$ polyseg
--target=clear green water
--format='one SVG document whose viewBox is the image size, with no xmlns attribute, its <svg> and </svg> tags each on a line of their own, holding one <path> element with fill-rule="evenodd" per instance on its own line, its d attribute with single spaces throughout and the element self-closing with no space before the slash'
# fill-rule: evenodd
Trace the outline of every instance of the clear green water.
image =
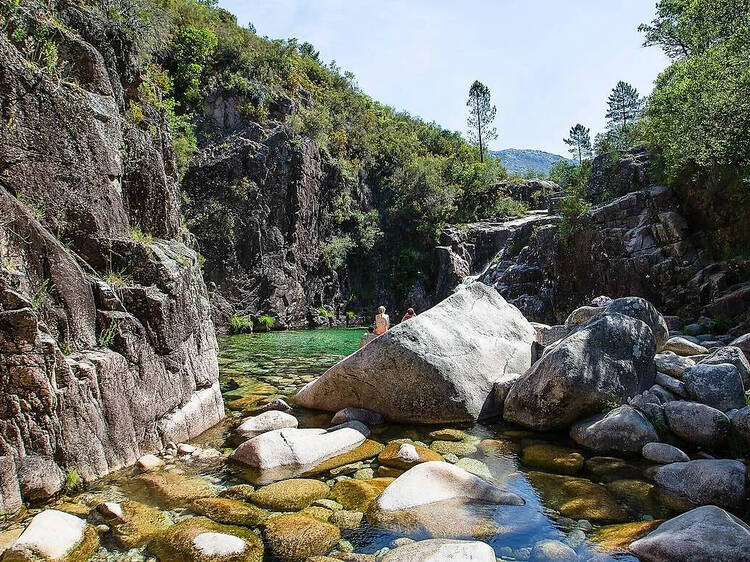
<svg viewBox="0 0 750 562">
<path fill-rule="evenodd" d="M 633 522 L 670 516 L 670 512 L 658 504 L 643 476 L 644 465 L 639 461 L 614 459 L 602 460 L 580 450 L 587 462 L 575 477 L 591 480 L 561 480 L 543 469 L 527 466 L 521 459 L 520 450 L 535 445 L 562 445 L 574 448 L 565 436 L 535 434 L 500 422 L 459 427 L 467 433 L 466 442 L 475 446 L 488 439 L 501 439 L 512 446 L 510 452 L 486 452 L 481 447 L 467 454 L 467 458 L 484 463 L 490 479 L 498 485 L 522 496 L 527 501 L 525 506 L 462 506 L 458 511 L 446 512 L 444 524 L 452 531 L 454 523 L 483 517 L 502 527 L 502 531 L 482 539 L 493 547 L 500 560 L 527 560 L 535 543 L 545 539 L 555 539 L 571 546 L 580 560 L 636 560 L 624 553 L 597 553 L 591 539 L 604 522 L 580 514 L 616 510 L 618 522 Z M 342 358 L 356 350 L 364 329 L 342 329 L 338 330 L 294 331 L 221 337 L 220 342 L 221 381 L 226 403 L 251 395 L 262 396 L 261 402 L 277 396 L 286 398 Z M 128 469 L 101 480 L 76 497 L 62 500 L 96 505 L 100 502 L 136 499 L 162 508 L 141 489 L 134 489 L 132 478 L 138 472 L 134 469 Z M 232 484 L 243 483 L 243 477 L 219 457 L 195 462 L 171 461 L 165 469 L 202 477 L 218 491 Z M 343 531 L 342 535 L 358 553 L 375 553 L 400 536 L 371 526 L 365 521 L 356 531 Z M 373 428 L 371 438 L 384 444 L 393 439 L 408 438 L 428 445 L 433 441 L 429 434 L 437 427 L 385 425 Z M 229 452 L 230 430 L 244 415 L 229 409 L 226 423 L 207 432 L 195 440 L 196 444 Z M 149 558 L 142 548 L 121 552 L 105 535 L 94 560 L 144 560 Z M 301 427 L 328 427 L 332 414 L 295 408 L 292 413 L 298 418 Z M 195 516 L 188 504 L 166 511 L 174 521 Z M 21 518 L 9 526 L 23 525 L 28 518 Z M 318 477 L 327 482 L 332 476 L 324 474 Z M 571 510 L 579 515 L 565 517 Z M 265 561 L 276 560 L 267 553 Z M 425 535 L 413 535 L 417 540 Z"/>
</svg>

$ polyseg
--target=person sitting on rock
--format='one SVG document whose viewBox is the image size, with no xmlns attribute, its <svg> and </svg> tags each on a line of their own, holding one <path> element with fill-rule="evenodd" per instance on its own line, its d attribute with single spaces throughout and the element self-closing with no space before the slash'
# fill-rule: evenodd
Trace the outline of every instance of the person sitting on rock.
<svg viewBox="0 0 750 562">
<path fill-rule="evenodd" d="M 383 305 L 378 308 L 378 313 L 375 318 L 375 334 L 380 335 L 384 333 L 388 330 L 390 326 L 390 322 L 389 317 L 386 313 L 386 309 Z"/>
<path fill-rule="evenodd" d="M 401 322 L 403 322 L 410 319 L 411 318 L 412 318 L 417 315 L 416 314 L 413 308 L 409 307 L 407 311 L 402 318 Z"/>
</svg>

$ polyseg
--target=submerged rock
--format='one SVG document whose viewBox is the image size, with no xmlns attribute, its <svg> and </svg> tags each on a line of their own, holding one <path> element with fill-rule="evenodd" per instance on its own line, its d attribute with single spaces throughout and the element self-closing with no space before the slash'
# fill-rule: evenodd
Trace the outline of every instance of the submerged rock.
<svg viewBox="0 0 750 562">
<path fill-rule="evenodd" d="M 480 283 L 475 283 L 407 322 L 398 325 L 328 370 L 320 377 L 303 388 L 294 399 L 302 406 L 333 411 L 349 406 L 367 407 L 380 413 L 391 421 L 425 423 L 471 421 L 498 413 L 499 405 L 495 404 L 492 391 L 493 383 L 507 375 L 525 371 L 531 365 L 532 347 L 535 341 L 535 330 L 516 308 L 506 302 L 495 290 Z"/>
<path fill-rule="evenodd" d="M 574 450 L 556 445 L 539 443 L 530 445 L 524 448 L 521 460 L 526 465 L 557 473 L 573 475 L 581 471 L 584 464 L 584 457 L 578 452 Z"/>
<path fill-rule="evenodd" d="M 385 422 L 383 416 L 376 412 L 364 408 L 348 407 L 337 412 L 333 417 L 330 424 L 334 425 L 344 423 L 350 421 L 358 421 L 369 426 L 379 425 Z"/>
<path fill-rule="evenodd" d="M 118 504 L 104 503 L 97 507 L 97 512 L 107 523 L 111 529 L 112 534 L 121 547 L 128 549 L 141 547 L 170 527 L 172 523 L 168 516 L 163 512 L 152 507 L 133 501 L 126 501 Z"/>
<path fill-rule="evenodd" d="M 183 521 L 171 527 L 162 535 L 148 544 L 148 552 L 156 556 L 160 562 L 262 562 L 264 549 L 262 541 L 252 530 L 243 527 L 223 525 L 202 517 L 194 517 Z"/>
<path fill-rule="evenodd" d="M 742 462 L 728 459 L 704 459 L 669 464 L 656 468 L 652 474 L 653 481 L 659 486 L 660 497 L 675 509 L 689 509 L 696 506 L 712 504 L 729 509 L 738 509 L 744 504 L 746 487 L 746 467 Z"/>
<path fill-rule="evenodd" d="M 750 527 L 738 518 L 715 506 L 704 506 L 689 511 L 662 524 L 654 531 L 645 537 L 630 544 L 630 551 L 641 560 L 648 562 L 713 560 L 714 561 L 731 562 L 747 560 L 750 549 Z"/>
<path fill-rule="evenodd" d="M 99 538 L 96 530 L 83 519 L 70 514 L 55 510 L 45 510 L 36 515 L 20 536 L 3 554 L 2 558 L 3 562 L 24 562 L 38 560 L 61 560 L 82 561 L 87 560 L 99 546 Z"/>
<path fill-rule="evenodd" d="M 447 560 L 482 562 L 495 562 L 496 558 L 494 551 L 487 543 L 476 541 L 441 539 L 430 539 L 419 541 L 396 548 L 389 552 L 382 558 L 382 562 L 411 562 L 415 561 L 430 562 L 443 562 Z"/>
<path fill-rule="evenodd" d="M 626 523 L 604 526 L 600 527 L 590 536 L 590 540 L 593 542 L 601 549 L 612 552 L 626 552 L 632 542 L 646 535 L 658 527 L 663 521 L 640 521 L 636 522 Z"/>
<path fill-rule="evenodd" d="M 264 536 L 268 547 L 273 555 L 283 560 L 296 561 L 302 561 L 309 557 L 324 554 L 334 546 L 341 538 L 340 531 L 335 525 L 301 514 L 290 514 L 271 517 L 264 522 Z"/>
<path fill-rule="evenodd" d="M 190 477 L 179 474 L 167 472 L 156 472 L 138 476 L 129 482 L 132 486 L 137 487 L 134 492 L 155 503 L 169 508 L 182 507 L 197 499 L 205 497 L 211 497 L 215 495 L 213 488 L 204 480 L 199 477 Z"/>
<path fill-rule="evenodd" d="M 599 412 L 615 404 L 621 404 L 653 384 L 655 373 L 654 361 L 655 343 L 651 329 L 640 320 L 618 313 L 608 313 L 590 321 L 556 344 L 513 386 L 505 402 L 504 419 L 541 431 L 566 428 L 577 419 Z"/>
<path fill-rule="evenodd" d="M 250 501 L 257 506 L 275 511 L 298 511 L 307 507 L 315 500 L 326 498 L 330 491 L 329 485 L 318 480 L 308 479 L 291 479 L 278 482 L 262 487 L 251 496 Z"/>
<path fill-rule="evenodd" d="M 623 522 L 628 520 L 628 514 L 604 486 L 583 478 L 556 475 L 533 471 L 528 473 L 529 481 L 539 493 L 547 506 L 558 511 L 564 516 L 576 519 L 584 519 L 592 521 L 611 522 Z"/>
<path fill-rule="evenodd" d="M 645 444 L 659 440 L 656 430 L 643 414 L 631 406 L 623 405 L 605 414 L 600 414 L 573 425 L 570 431 L 571 438 L 579 444 L 595 451 L 614 451 L 630 453 L 640 452 Z"/>
<path fill-rule="evenodd" d="M 575 551 L 569 546 L 559 541 L 555 540 L 546 539 L 536 543 L 533 548 L 531 554 L 531 559 L 535 562 L 565 562 L 577 560 L 578 557 Z"/>
<path fill-rule="evenodd" d="M 268 516 L 268 512 L 255 506 L 239 500 L 224 498 L 203 498 L 194 501 L 191 506 L 193 511 L 210 519 L 218 523 L 251 527 L 259 524 Z"/>
<path fill-rule="evenodd" d="M 330 497 L 340 504 L 344 509 L 356 511 L 366 511 L 372 503 L 395 479 L 388 477 L 382 477 L 368 480 L 346 480 L 336 483 L 331 490 Z"/>
</svg>

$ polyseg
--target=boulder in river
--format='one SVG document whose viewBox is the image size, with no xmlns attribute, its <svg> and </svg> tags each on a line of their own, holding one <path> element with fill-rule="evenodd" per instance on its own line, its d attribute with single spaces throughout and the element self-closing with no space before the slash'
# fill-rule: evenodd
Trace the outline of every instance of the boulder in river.
<svg viewBox="0 0 750 562">
<path fill-rule="evenodd" d="M 746 467 L 742 462 L 728 459 L 703 459 L 673 463 L 656 468 L 652 473 L 653 480 L 657 484 L 661 499 L 675 509 L 688 509 L 701 505 L 715 505 L 729 509 L 738 509 L 744 504 L 746 487 Z"/>
<path fill-rule="evenodd" d="M 731 409 L 738 409 L 746 406 L 742 379 L 737 369 L 734 365 L 726 363 L 718 364 L 705 364 L 701 363 L 685 371 L 682 376 L 688 394 L 695 400 L 725 412 Z"/>
<path fill-rule="evenodd" d="M 354 421 L 327 429 L 308 428 L 304 429 L 288 428 L 276 430 L 264 433 L 241 444 L 230 456 L 231 461 L 256 469 L 257 473 L 250 478 L 255 484 L 265 484 L 302 474 L 326 460 L 354 449 L 365 441 L 370 432 L 364 424 Z"/>
<path fill-rule="evenodd" d="M 79 517 L 60 511 L 50 509 L 38 513 L 16 541 L 5 551 L 2 557 L 2 561 L 15 562 L 41 560 L 88 560 L 99 545 L 99 538 L 94 528 Z"/>
<path fill-rule="evenodd" d="M 707 357 L 701 359 L 700 364 L 731 364 L 735 366 L 740 374 L 745 388 L 750 390 L 750 363 L 741 348 L 732 345 L 715 348 Z"/>
<path fill-rule="evenodd" d="M 541 431 L 563 429 L 579 419 L 622 403 L 651 386 L 655 376 L 654 356 L 656 347 L 651 329 L 643 321 L 618 313 L 608 313 L 593 319 L 556 344 L 512 387 L 506 399 L 504 410 L 504 419 Z"/>
<path fill-rule="evenodd" d="M 329 369 L 322 376 L 305 386 L 294 398 L 298 405 L 335 412 L 349 406 L 365 407 L 377 411 L 391 421 L 400 422 L 433 423 L 471 421 L 499 413 L 499 405 L 494 401 L 493 384 L 506 376 L 528 370 L 537 333 L 519 310 L 505 301 L 496 290 L 475 282 L 466 289 L 454 294 L 434 307 L 407 322 L 398 325 Z"/>
<path fill-rule="evenodd" d="M 651 330 L 656 344 L 657 351 L 662 350 L 669 337 L 669 330 L 664 318 L 652 304 L 644 298 L 631 296 L 620 298 L 614 300 L 606 306 L 607 313 L 620 313 L 640 320 L 647 324 Z"/>
<path fill-rule="evenodd" d="M 671 338 L 666 342 L 662 351 L 670 351 L 680 356 L 689 356 L 707 354 L 708 350 L 704 347 L 687 339 L 687 338 L 677 336 Z"/>
<path fill-rule="evenodd" d="M 727 440 L 730 425 L 729 418 L 722 412 L 712 407 L 694 402 L 682 401 L 669 401 L 664 406 L 664 412 L 669 429 L 677 436 L 692 444 L 708 447 L 721 448 Z"/>
<path fill-rule="evenodd" d="M 630 551 L 641 560 L 648 562 L 712 560 L 712 561 L 731 562 L 747 560 L 750 549 L 750 526 L 731 514 L 715 506 L 702 506 L 667 521 L 645 537 L 630 544 Z"/>
<path fill-rule="evenodd" d="M 570 437 L 580 445 L 599 452 L 606 451 L 617 451 L 631 453 L 640 452 L 645 444 L 658 441 L 659 438 L 653 426 L 643 414 L 631 406 L 623 405 L 605 414 L 599 414 L 575 424 L 571 428 Z"/>
<path fill-rule="evenodd" d="M 295 428 L 299 425 L 297 419 L 292 415 L 282 411 L 275 410 L 271 410 L 252 417 L 246 418 L 236 430 L 239 435 L 246 438 L 252 438 L 269 431 L 286 428 Z"/>
<path fill-rule="evenodd" d="M 492 520 L 491 513 L 498 504 L 519 506 L 525 503 L 520 496 L 503 490 L 456 466 L 445 462 L 427 462 L 415 466 L 394 480 L 370 506 L 367 516 L 371 524 L 399 533 L 410 534 L 424 534 L 435 537 L 489 536 L 498 533 L 498 525 Z"/>
<path fill-rule="evenodd" d="M 443 539 L 428 539 L 404 545 L 390 551 L 382 558 L 382 562 L 411 562 L 415 561 L 428 562 L 443 562 L 447 560 L 482 562 L 496 562 L 494 550 L 486 543 L 478 541 Z"/>
<path fill-rule="evenodd" d="M 681 450 L 674 446 L 664 443 L 651 442 L 643 446 L 642 453 L 644 458 L 651 461 L 662 464 L 668 464 L 676 462 L 686 462 L 690 460 L 688 456 Z"/>
</svg>

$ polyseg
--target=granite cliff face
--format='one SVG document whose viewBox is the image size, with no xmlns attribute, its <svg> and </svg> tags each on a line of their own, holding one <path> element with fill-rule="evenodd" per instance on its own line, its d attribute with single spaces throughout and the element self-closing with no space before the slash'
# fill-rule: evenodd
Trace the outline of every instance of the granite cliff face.
<svg viewBox="0 0 750 562">
<path fill-rule="evenodd" d="M 202 254 L 207 258 L 204 266 L 206 280 L 216 285 L 217 294 L 214 301 L 228 301 L 225 314 L 218 313 L 217 321 L 226 323 L 232 312 L 256 318 L 265 314 L 273 317 L 277 328 L 328 324 L 330 319 L 321 314 L 321 308 L 331 313 L 330 322 L 341 320 L 347 285 L 325 255 L 334 233 L 338 194 L 350 188 L 329 156 L 311 140 L 292 132 L 287 126 L 262 127 L 252 122 L 245 122 L 237 129 L 227 132 L 203 148 L 193 160 L 182 184 L 189 202 L 186 208 L 191 231 L 199 238 Z"/>
<path fill-rule="evenodd" d="M 683 216 L 675 193 L 667 187 L 653 186 L 625 194 L 583 214 L 568 227 L 569 234 L 561 235 L 561 216 L 538 211 L 520 220 L 495 223 L 488 221 L 446 228 L 440 247 L 436 248 L 438 267 L 438 298 L 443 298 L 461 283 L 477 280 L 494 287 L 530 319 L 551 324 L 561 323 L 572 309 L 600 295 L 607 295 L 614 298 L 631 295 L 643 296 L 665 313 L 691 318 L 706 315 L 740 331 L 746 327 L 750 308 L 747 265 L 740 262 L 713 261 L 699 243 L 699 234 L 691 230 Z M 624 163 L 618 170 L 629 168 Z"/>
<path fill-rule="evenodd" d="M 14 512 L 22 502 L 41 499 L 59 490 L 66 470 L 89 480 L 135 462 L 140 455 L 161 449 L 167 441 L 187 440 L 217 423 L 224 415 L 218 383 L 217 347 L 194 239 L 180 227 L 179 191 L 172 142 L 164 115 L 151 114 L 148 126 L 124 118 L 129 99 L 140 83 L 130 48 L 133 44 L 83 8 L 63 3 L 56 8 L 60 23 L 52 35 L 65 73 L 53 73 L 30 62 L 14 43 L 0 36 L 0 303 L 0 512 Z M 48 13 L 28 12 L 28 32 L 48 24 Z"/>
</svg>

